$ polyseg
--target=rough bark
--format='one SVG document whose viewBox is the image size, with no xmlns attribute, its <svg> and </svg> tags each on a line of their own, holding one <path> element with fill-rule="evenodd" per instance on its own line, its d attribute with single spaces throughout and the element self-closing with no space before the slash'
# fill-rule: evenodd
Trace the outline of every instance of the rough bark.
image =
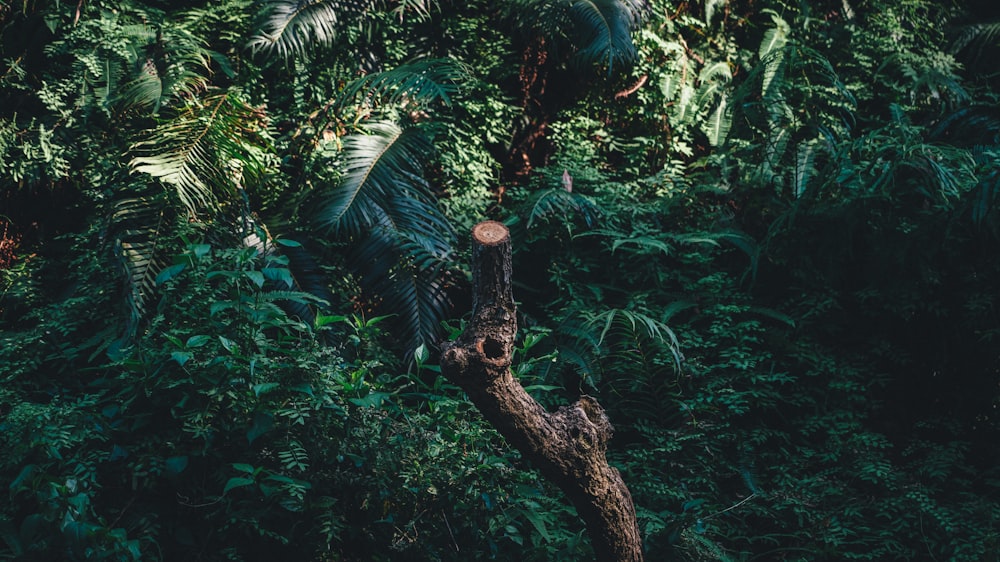
<svg viewBox="0 0 1000 562">
<path fill-rule="evenodd" d="M 463 389 L 486 419 L 544 475 L 564 491 L 585 522 L 598 562 L 638 562 L 643 559 L 640 534 L 630 493 L 618 471 L 607 463 L 605 454 L 613 429 L 602 407 L 592 397 L 582 396 L 573 404 L 549 413 L 529 396 L 510 371 L 516 331 L 516 311 L 511 289 L 511 242 L 507 228 L 499 222 L 487 221 L 473 227 L 472 269 L 473 273 L 473 318 L 459 339 L 446 346 L 442 356 L 443 374 Z"/>
</svg>

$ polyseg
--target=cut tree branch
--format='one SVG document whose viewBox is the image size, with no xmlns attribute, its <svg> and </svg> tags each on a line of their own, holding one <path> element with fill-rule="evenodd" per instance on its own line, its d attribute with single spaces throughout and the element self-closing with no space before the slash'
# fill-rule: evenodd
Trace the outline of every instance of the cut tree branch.
<svg viewBox="0 0 1000 562">
<path fill-rule="evenodd" d="M 486 419 L 546 477 L 564 491 L 586 524 L 598 562 L 642 562 L 641 538 L 630 493 L 618 471 L 608 464 L 605 454 L 613 429 L 603 409 L 593 397 L 582 396 L 572 404 L 549 413 L 526 392 L 510 371 L 516 333 L 516 309 L 512 294 L 511 242 L 508 229 L 501 223 L 486 220 L 472 229 L 473 318 L 457 340 L 446 345 L 442 357 L 442 373 L 462 388 Z"/>
</svg>

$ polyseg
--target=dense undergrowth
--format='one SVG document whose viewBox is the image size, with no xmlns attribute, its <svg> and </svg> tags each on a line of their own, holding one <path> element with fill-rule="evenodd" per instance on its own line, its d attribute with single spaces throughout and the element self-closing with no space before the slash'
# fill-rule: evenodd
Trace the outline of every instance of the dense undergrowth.
<svg viewBox="0 0 1000 562">
<path fill-rule="evenodd" d="M 537 400 L 552 408 L 585 393 L 599 397 L 617 430 L 608 455 L 633 492 L 648 560 L 999 560 L 1000 548 L 998 285 L 1000 281 L 1000 114 L 994 69 L 1000 15 L 986 3 L 859 2 L 447 2 L 150 2 L 23 2 L 0 5 L 0 478 L 0 560 L 586 560 L 592 555 L 584 529 L 570 506 L 501 440 L 436 368 L 437 345 L 458 332 L 469 306 L 466 231 L 484 217 L 510 225 L 521 330 L 514 371 Z"/>
</svg>

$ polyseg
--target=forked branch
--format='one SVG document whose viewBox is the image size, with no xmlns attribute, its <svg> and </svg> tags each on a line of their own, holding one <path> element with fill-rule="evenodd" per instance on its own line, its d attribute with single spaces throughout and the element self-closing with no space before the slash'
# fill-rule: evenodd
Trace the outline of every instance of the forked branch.
<svg viewBox="0 0 1000 562">
<path fill-rule="evenodd" d="M 462 388 L 487 420 L 546 477 L 562 489 L 585 521 L 598 562 L 639 562 L 643 559 L 641 539 L 630 492 L 616 469 L 608 464 L 605 454 L 613 429 L 603 409 L 593 397 L 582 396 L 572 404 L 549 413 L 526 392 L 510 371 L 516 333 L 516 310 L 511 289 L 511 242 L 508 229 L 499 222 L 485 221 L 472 229 L 473 318 L 459 338 L 446 346 L 442 358 L 442 370 L 445 376 Z"/>
</svg>

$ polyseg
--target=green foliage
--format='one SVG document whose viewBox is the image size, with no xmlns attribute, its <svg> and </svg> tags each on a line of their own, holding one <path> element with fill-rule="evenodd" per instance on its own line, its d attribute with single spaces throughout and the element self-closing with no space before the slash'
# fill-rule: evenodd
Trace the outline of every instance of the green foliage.
<svg viewBox="0 0 1000 562">
<path fill-rule="evenodd" d="M 435 345 L 468 308 L 464 230 L 488 216 L 511 226 L 520 331 L 512 372 L 543 405 L 554 408 L 585 393 L 600 399 L 617 431 L 607 454 L 633 490 L 648 560 L 995 560 L 998 553 L 996 308 L 1000 132 L 995 73 L 987 66 L 996 43 L 995 15 L 982 3 L 886 2 L 466 2 L 197 2 L 181 8 L 133 1 L 14 3 L 0 7 L 0 377 L 0 478 L 11 501 L 0 503 L 0 559 L 582 560 L 593 557 L 584 527 L 570 506 L 523 462 L 439 374 Z"/>
<path fill-rule="evenodd" d="M 200 99 L 193 99 L 179 110 L 176 117 L 147 132 L 149 140 L 139 141 L 130 148 L 135 157 L 129 162 L 133 172 L 147 174 L 174 188 L 178 199 L 192 218 L 204 212 L 218 211 L 223 204 L 238 199 L 237 190 L 248 188 L 261 181 L 268 167 L 267 139 L 260 122 L 264 115 L 232 93 L 210 94 Z"/>
<path fill-rule="evenodd" d="M 250 40 L 249 45 L 253 50 L 275 52 L 279 57 L 288 58 L 295 56 L 304 56 L 309 50 L 318 46 L 328 46 L 335 39 L 338 20 L 336 3 L 312 2 L 296 2 L 278 1 L 267 4 L 267 15 L 260 32 Z"/>
<path fill-rule="evenodd" d="M 516 0 L 510 7 L 513 17 L 519 25 L 529 29 L 535 29 L 544 36 L 554 40 L 567 38 L 574 49 L 574 59 L 579 64 L 590 66 L 596 64 L 606 67 L 609 76 L 621 67 L 628 68 L 636 61 L 636 50 L 630 34 L 639 28 L 643 21 L 647 4 L 641 0 L 592 0 L 584 1 L 544 0 Z"/>
<path fill-rule="evenodd" d="M 357 241 L 354 261 L 369 285 L 385 302 L 386 308 L 402 315 L 407 331 L 405 340 L 412 350 L 422 342 L 430 341 L 436 333 L 439 322 L 445 318 L 447 302 L 442 290 L 441 277 L 451 257 L 454 233 L 449 221 L 436 207 L 429 186 L 420 174 L 420 166 L 430 148 L 420 129 L 414 127 L 403 129 L 390 121 L 368 123 L 364 131 L 344 139 L 344 174 L 339 185 L 320 196 L 316 219 L 318 224 Z"/>
<path fill-rule="evenodd" d="M 538 539 L 544 545 L 570 540 L 544 521 L 551 516 L 532 512 L 534 475 L 516 470 L 500 453 L 498 436 L 470 418 L 469 405 L 448 396 L 455 392 L 438 377 L 425 378 L 396 374 L 393 356 L 384 353 L 378 321 L 325 316 L 317 323 L 323 331 L 342 325 L 353 334 L 334 347 L 320 346 L 308 326 L 286 315 L 277 303 L 287 300 L 313 300 L 308 294 L 264 289 L 269 266 L 250 248 L 223 251 L 198 242 L 177 258 L 182 266 L 159 278 L 162 288 L 157 314 L 145 336 L 111 363 L 86 350 L 63 349 L 58 363 L 68 368 L 63 379 L 44 366 L 50 351 L 26 344 L 32 331 L 6 332 L 4 355 L 31 350 L 40 361 L 5 361 L 4 380 L 11 383 L 2 395 L 4 442 L 9 452 L 0 467 L 15 502 L 2 510 L 8 553 L 43 558 L 67 551 L 80 558 L 168 559 L 199 554 L 216 558 L 253 559 L 276 553 L 312 559 L 341 555 L 378 559 L 406 556 L 420 559 L 450 557 L 459 543 L 464 556 L 478 548 L 496 554 Z M 38 311 L 45 327 L 58 320 L 68 337 L 94 326 L 66 321 L 65 316 L 95 302 L 87 294 Z"/>
</svg>

